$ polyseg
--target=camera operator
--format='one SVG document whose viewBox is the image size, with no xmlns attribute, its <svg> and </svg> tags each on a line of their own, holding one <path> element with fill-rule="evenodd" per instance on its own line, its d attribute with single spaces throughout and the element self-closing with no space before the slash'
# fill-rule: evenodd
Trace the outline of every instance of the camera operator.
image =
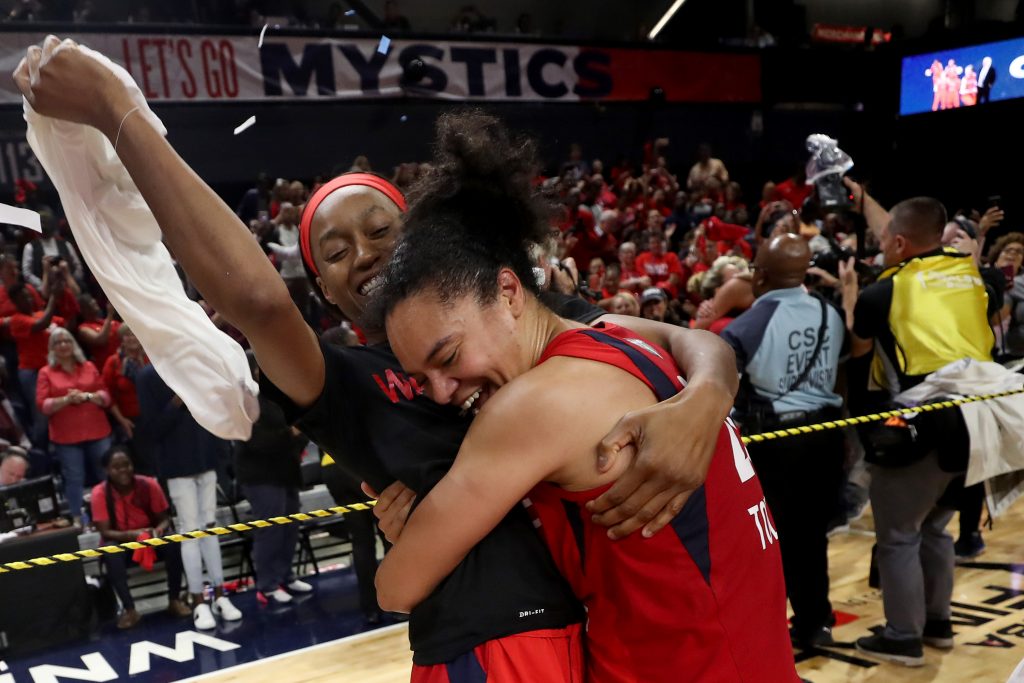
<svg viewBox="0 0 1024 683">
<path fill-rule="evenodd" d="M 37 289 L 41 288 L 44 275 L 44 257 L 49 256 L 58 262 L 63 261 L 69 265 L 71 276 L 82 283 L 84 275 L 83 267 L 73 244 L 65 240 L 59 233 L 57 220 L 52 211 L 47 209 L 40 212 L 41 236 L 25 245 L 22 255 L 21 265 L 22 273 L 26 281 Z"/>
<path fill-rule="evenodd" d="M 721 337 L 736 350 L 738 366 L 743 375 L 735 415 L 747 434 L 806 425 L 838 418 L 843 400 L 834 390 L 845 330 L 841 314 L 821 298 L 808 293 L 802 285 L 811 255 L 806 242 L 797 235 L 785 234 L 773 238 L 761 247 L 751 268 L 753 292 L 758 296 L 753 306 L 725 328 Z M 844 452 L 842 430 L 826 430 L 788 439 L 749 444 L 748 448 L 779 534 L 787 590 L 794 613 L 791 634 L 795 645 L 805 648 L 833 643 L 830 629 L 834 624 L 829 594 L 826 526 L 838 504 Z"/>
<path fill-rule="evenodd" d="M 886 271 L 861 292 L 852 259 L 840 266 L 847 326 L 853 333 L 849 374 L 851 411 L 856 414 L 893 405 L 867 405 L 868 378 L 892 397 L 922 382 L 928 374 L 964 357 L 990 362 L 993 337 L 988 321 L 986 290 L 973 258 L 942 246 L 942 234 L 947 222 L 945 208 L 935 199 L 921 197 L 905 200 L 888 212 L 850 179 L 845 181 L 881 246 Z M 943 448 L 933 421 L 916 420 L 917 428 L 901 419 L 883 425 L 877 422 L 861 432 L 871 473 L 870 498 L 874 514 L 884 612 L 887 622 L 883 632 L 857 640 L 857 650 L 911 667 L 924 665 L 922 643 L 947 650 L 953 646 L 950 603 L 953 585 L 954 550 L 952 539 L 945 530 L 954 512 L 941 499 L 949 486 L 966 468 L 966 459 Z M 959 413 L 938 418 L 955 427 Z M 943 437 L 946 443 L 959 441 L 957 434 Z"/>
</svg>

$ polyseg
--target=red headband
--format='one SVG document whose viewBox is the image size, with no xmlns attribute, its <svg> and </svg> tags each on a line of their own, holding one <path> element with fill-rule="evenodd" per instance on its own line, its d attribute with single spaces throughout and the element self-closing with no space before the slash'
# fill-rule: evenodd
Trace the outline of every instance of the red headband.
<svg viewBox="0 0 1024 683">
<path fill-rule="evenodd" d="M 299 238 L 301 253 L 304 262 L 311 272 L 316 276 L 320 275 L 312 257 L 310 234 L 312 218 L 322 201 L 335 191 L 348 186 L 365 186 L 378 190 L 387 197 L 403 212 L 407 209 L 405 198 L 399 189 L 389 181 L 379 176 L 368 173 L 347 173 L 334 178 L 317 189 L 309 199 L 304 208 L 300 222 L 299 231 Z"/>
</svg>

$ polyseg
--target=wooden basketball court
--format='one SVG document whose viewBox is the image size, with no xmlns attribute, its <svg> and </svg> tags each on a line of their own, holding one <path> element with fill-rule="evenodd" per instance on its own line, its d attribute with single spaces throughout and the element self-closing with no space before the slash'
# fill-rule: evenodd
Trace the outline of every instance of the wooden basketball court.
<svg viewBox="0 0 1024 683">
<path fill-rule="evenodd" d="M 853 524 L 850 532 L 832 537 L 830 547 L 833 604 L 843 619 L 852 619 L 833 630 L 839 645 L 812 652 L 797 653 L 799 674 L 815 683 L 897 682 L 918 683 L 1004 683 L 1024 655 L 1024 533 L 1024 502 L 1019 502 L 984 536 L 989 549 L 970 566 L 957 568 L 953 615 L 956 649 L 946 653 L 925 647 L 927 666 L 916 669 L 878 662 L 853 650 L 852 641 L 884 622 L 879 591 L 868 588 L 867 574 L 873 538 L 870 514 Z M 407 683 L 411 662 L 405 625 L 398 625 L 199 677 L 206 683 L 248 682 L 253 683 Z"/>
</svg>

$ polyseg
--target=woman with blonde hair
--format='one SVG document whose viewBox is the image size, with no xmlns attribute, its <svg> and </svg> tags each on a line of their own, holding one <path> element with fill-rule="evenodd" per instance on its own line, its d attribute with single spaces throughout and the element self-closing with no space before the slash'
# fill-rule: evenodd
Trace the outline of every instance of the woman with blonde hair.
<svg viewBox="0 0 1024 683">
<path fill-rule="evenodd" d="M 58 326 L 49 335 L 47 365 L 40 369 L 36 389 L 36 402 L 39 409 L 48 419 L 49 438 L 54 448 L 61 466 L 64 491 L 72 516 L 78 521 L 82 513 L 83 492 L 88 470 L 92 484 L 101 481 L 104 475 L 100 462 L 103 455 L 110 447 L 111 426 L 105 414 L 110 398 L 98 371 L 91 361 L 86 360 L 81 348 L 69 331 Z"/>
<path fill-rule="evenodd" d="M 727 255 L 717 258 L 698 284 L 704 300 L 698 309 L 697 317 L 692 326 L 697 329 L 706 329 L 718 334 L 740 313 L 753 305 L 754 297 L 749 275 L 750 269 L 746 260 L 738 256 Z"/>
</svg>

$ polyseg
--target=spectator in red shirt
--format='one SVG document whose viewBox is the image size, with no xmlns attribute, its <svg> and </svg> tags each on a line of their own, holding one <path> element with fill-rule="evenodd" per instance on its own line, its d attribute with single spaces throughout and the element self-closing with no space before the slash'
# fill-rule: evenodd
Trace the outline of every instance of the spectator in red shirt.
<svg viewBox="0 0 1024 683">
<path fill-rule="evenodd" d="M 94 298 L 88 294 L 83 294 L 78 297 L 78 301 L 81 313 L 81 321 L 77 330 L 79 339 L 86 352 L 96 367 L 102 369 L 109 357 L 117 353 L 121 341 L 118 333 L 121 323 L 114 319 L 114 309 L 109 304 L 105 318 L 99 318 L 100 310 Z"/>
<path fill-rule="evenodd" d="M 601 299 L 608 299 L 618 294 L 621 288 L 621 266 L 617 263 L 613 263 L 606 264 L 603 274 L 599 290 Z"/>
<path fill-rule="evenodd" d="M 636 266 L 652 280 L 653 286 L 666 290 L 672 298 L 676 298 L 680 287 L 683 283 L 683 271 L 678 258 L 675 254 L 666 251 L 666 240 L 660 232 L 652 232 L 648 239 L 649 251 L 640 254 L 636 260 Z"/>
<path fill-rule="evenodd" d="M 7 288 L 7 293 L 17 311 L 2 322 L 16 343 L 18 359 L 18 379 L 24 401 L 30 408 L 25 412 L 29 422 L 27 431 L 33 446 L 31 453 L 34 472 L 49 472 L 47 429 L 47 420 L 39 410 L 35 400 L 38 371 L 47 364 L 48 344 L 51 326 L 64 325 L 63 319 L 54 315 L 57 300 L 52 296 L 41 311 L 36 308 L 38 293 L 34 298 L 28 285 L 19 282 Z"/>
<path fill-rule="evenodd" d="M 580 265 L 589 264 L 593 259 L 598 258 L 602 260 L 610 259 L 615 255 L 616 241 L 614 236 L 597 229 L 593 213 L 588 207 L 581 205 L 575 208 L 575 217 L 565 235 L 565 241 L 568 248 L 568 254 Z"/>
<path fill-rule="evenodd" d="M 620 245 L 619 252 L 619 260 L 621 272 L 620 279 L 620 284 L 623 289 L 633 292 L 638 293 L 651 286 L 651 280 L 637 263 L 637 246 L 631 242 L 625 242 Z"/>
<path fill-rule="evenodd" d="M 805 199 L 810 196 L 813 191 L 813 185 L 806 184 L 806 170 L 801 163 L 795 175 L 775 185 L 773 199 L 779 201 L 787 201 L 792 207 L 801 207 Z"/>
<path fill-rule="evenodd" d="M 104 541 L 111 543 L 124 543 L 164 535 L 170 527 L 169 504 L 158 482 L 153 478 L 135 474 L 132 460 L 128 450 L 123 446 L 114 446 L 103 454 L 101 462 L 107 478 L 92 488 L 91 509 L 92 518 Z M 134 627 L 140 619 L 128 586 L 127 567 L 131 554 L 122 552 L 103 555 L 108 577 L 124 608 L 116 626 L 122 630 Z M 167 577 L 169 601 L 168 612 L 177 617 L 191 616 L 191 610 L 177 598 L 181 591 L 183 570 L 179 543 L 169 543 L 155 548 L 156 558 L 164 561 Z"/>
<path fill-rule="evenodd" d="M 120 346 L 117 352 L 108 357 L 102 369 L 103 383 L 111 398 L 110 412 L 121 431 L 119 441 L 131 442 L 137 458 L 140 451 L 140 444 L 135 441 L 135 423 L 140 414 L 140 409 L 135 382 L 136 375 L 139 370 L 149 364 L 148 357 L 128 325 L 121 324 L 116 335 L 120 341 Z"/>
<path fill-rule="evenodd" d="M 63 318 L 70 324 L 78 318 L 80 310 L 77 298 L 81 291 L 79 285 L 71 275 L 67 261 L 60 260 L 47 255 L 44 259 L 44 267 L 41 288 L 40 290 L 43 298 L 49 298 L 52 294 L 56 300 L 56 313 Z"/>
<path fill-rule="evenodd" d="M 82 515 L 82 504 L 87 467 L 91 472 L 93 482 L 104 478 L 100 460 L 111 444 L 111 427 L 104 411 L 110 402 L 110 397 L 95 366 L 85 358 L 81 349 L 70 332 L 63 328 L 56 328 L 49 336 L 48 364 L 39 371 L 36 395 L 36 403 L 41 412 L 49 418 L 49 438 L 60 461 L 64 484 L 64 491 L 72 516 L 77 519 Z"/>
<path fill-rule="evenodd" d="M 22 282 L 33 300 L 34 309 L 40 310 L 45 307 L 45 302 L 34 287 L 23 282 L 21 278 L 17 260 L 5 255 L 0 255 L 0 304 L 0 316 L 8 317 L 14 314 L 17 310 L 7 291 L 9 287 Z"/>
</svg>

